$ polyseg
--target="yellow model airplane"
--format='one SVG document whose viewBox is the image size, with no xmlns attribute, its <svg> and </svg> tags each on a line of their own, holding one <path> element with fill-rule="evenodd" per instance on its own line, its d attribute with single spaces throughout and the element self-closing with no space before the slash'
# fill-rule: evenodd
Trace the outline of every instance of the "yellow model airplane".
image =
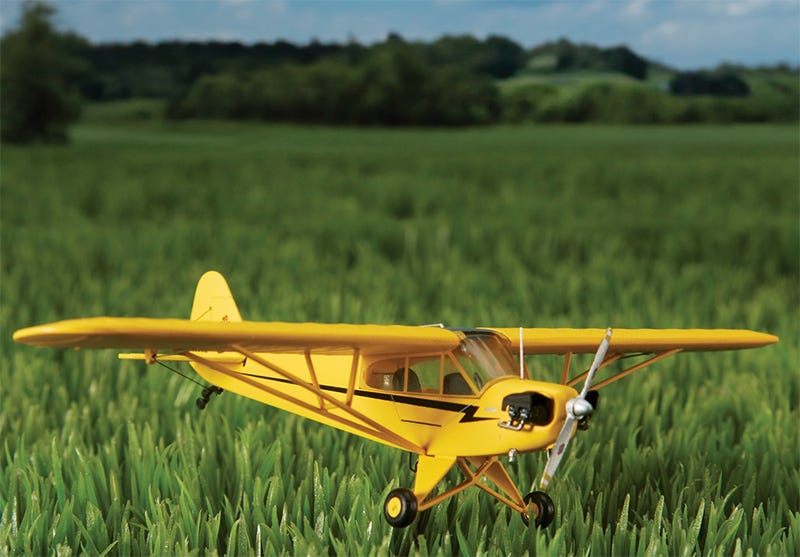
<svg viewBox="0 0 800 557">
<path fill-rule="evenodd" d="M 202 409 L 213 392 L 229 391 L 418 455 L 414 488 L 391 490 L 384 504 L 384 516 L 393 527 L 406 527 L 418 513 L 471 486 L 480 488 L 543 528 L 554 517 L 554 503 L 542 490 L 522 497 L 498 457 L 548 449 L 550 454 L 539 484 L 543 490 L 550 482 L 576 429 L 583 429 L 597 404 L 597 389 L 682 351 L 754 348 L 779 341 L 774 335 L 742 330 L 559 329 L 531 328 L 520 329 L 494 328 L 456 329 L 439 326 L 401 326 L 260 322 L 243 321 L 225 279 L 215 271 L 204 273 L 197 286 L 190 320 L 104 317 L 69 320 L 22 329 L 13 334 L 16 341 L 37 346 L 142 350 L 136 354 L 121 354 L 120 358 L 188 362 L 210 385 L 197 402 Z M 565 356 L 560 383 L 533 380 L 525 368 L 524 354 L 557 354 Z M 631 354 L 645 359 L 594 384 L 595 372 Z M 578 353 L 596 353 L 589 369 L 569 379 L 571 356 Z M 435 488 L 454 465 L 464 473 L 465 481 L 432 496 Z M 584 379 L 581 392 L 572 388 Z"/>
</svg>

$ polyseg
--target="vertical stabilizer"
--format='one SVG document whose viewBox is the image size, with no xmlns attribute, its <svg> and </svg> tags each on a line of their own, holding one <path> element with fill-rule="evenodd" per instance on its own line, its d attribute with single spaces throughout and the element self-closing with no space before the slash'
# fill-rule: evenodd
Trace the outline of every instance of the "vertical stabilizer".
<svg viewBox="0 0 800 557">
<path fill-rule="evenodd" d="M 227 283 L 223 276 L 215 271 L 207 271 L 200 279 L 197 285 L 191 313 L 191 320 L 210 321 L 222 321 L 235 322 L 242 321 L 238 308 Z"/>
</svg>

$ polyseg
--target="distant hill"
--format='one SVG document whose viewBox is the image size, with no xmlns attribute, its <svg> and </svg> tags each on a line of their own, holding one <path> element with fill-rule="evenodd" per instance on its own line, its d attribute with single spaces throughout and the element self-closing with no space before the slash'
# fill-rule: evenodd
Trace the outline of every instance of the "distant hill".
<svg viewBox="0 0 800 557">
<path fill-rule="evenodd" d="M 640 80 L 646 79 L 651 62 L 635 53 L 625 45 L 603 48 L 588 44 L 576 44 L 562 38 L 557 41 L 545 43 L 530 50 L 526 70 L 531 73 L 544 72 L 563 72 L 586 71 L 621 73 Z"/>
<path fill-rule="evenodd" d="M 561 40 L 546 43 L 529 50 L 526 64 L 514 76 L 498 82 L 503 120 L 509 122 L 595 122 L 636 124 L 725 122 L 797 122 L 800 117 L 800 70 L 784 65 L 754 68 L 727 64 L 703 70 L 681 71 L 639 55 L 624 45 L 607 48 Z"/>
</svg>

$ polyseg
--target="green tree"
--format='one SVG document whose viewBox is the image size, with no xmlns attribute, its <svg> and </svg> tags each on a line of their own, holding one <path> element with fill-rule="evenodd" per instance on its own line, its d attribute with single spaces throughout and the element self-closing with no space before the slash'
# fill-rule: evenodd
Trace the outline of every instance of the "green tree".
<svg viewBox="0 0 800 557">
<path fill-rule="evenodd" d="M 80 112 L 79 98 L 76 91 L 70 85 L 70 76 L 76 72 L 79 64 L 70 56 L 65 46 L 72 35 L 60 34 L 53 27 L 52 20 L 55 10 L 49 4 L 36 0 L 28 0 L 23 5 L 19 27 L 3 36 L 0 45 L 2 64 L 0 68 L 0 137 L 3 141 L 20 143 L 37 141 L 56 142 L 66 141 L 66 126 L 78 119 Z"/>
</svg>

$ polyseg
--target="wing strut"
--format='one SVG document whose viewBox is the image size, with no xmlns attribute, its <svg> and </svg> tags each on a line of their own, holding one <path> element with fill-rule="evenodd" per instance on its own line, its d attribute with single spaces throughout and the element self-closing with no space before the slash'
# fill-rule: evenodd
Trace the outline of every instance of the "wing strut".
<svg viewBox="0 0 800 557">
<path fill-rule="evenodd" d="M 651 357 L 646 360 L 619 372 L 594 385 L 592 389 L 597 390 L 606 386 L 624 377 L 647 367 L 670 356 L 674 355 L 682 351 L 680 348 L 673 349 L 654 353 Z M 626 355 L 619 353 L 608 357 L 604 359 L 598 370 L 608 366 L 612 363 L 619 360 Z M 566 384 L 569 386 L 573 386 L 588 375 L 588 370 L 571 379 Z"/>
<path fill-rule="evenodd" d="M 656 353 L 650 358 L 616 374 L 598 383 L 593 388 L 597 390 L 610 384 L 624 377 L 651 365 L 670 356 L 674 355 L 682 351 L 680 349 L 674 349 Z"/>
<path fill-rule="evenodd" d="M 564 385 L 567 384 L 567 381 L 570 364 L 571 362 L 572 352 L 566 352 L 563 366 L 561 379 L 560 384 Z"/>
<path fill-rule="evenodd" d="M 603 359 L 603 360 L 597 369 L 597 371 L 604 368 L 618 360 L 622 358 L 625 354 L 619 353 L 607 357 Z M 573 386 L 582 380 L 586 378 L 589 373 L 589 368 L 587 370 L 569 380 L 566 384 L 568 386 Z"/>
<path fill-rule="evenodd" d="M 312 381 L 314 390 L 319 393 L 321 390 L 316 374 L 311 355 L 310 349 L 306 349 L 304 353 L 308 371 Z M 325 410 L 325 403 L 323 398 L 318 394 L 317 395 L 319 406 L 322 410 Z"/>
<path fill-rule="evenodd" d="M 266 385 L 254 379 L 231 370 L 225 366 L 202 357 L 193 352 L 185 352 L 186 357 L 199 364 L 209 367 L 222 374 L 232 379 L 246 384 L 270 395 L 279 398 L 315 414 L 323 414 L 326 418 L 346 427 L 356 430 L 370 437 L 380 439 L 406 450 L 418 453 L 424 453 L 424 449 L 414 444 L 365 415 L 333 397 L 293 374 L 266 360 L 262 357 L 238 346 L 232 346 L 231 348 L 262 366 L 273 371 L 294 384 L 312 393 L 320 400 L 328 403 L 344 412 L 348 417 L 335 414 L 322 405 L 318 407 Z M 359 357 L 355 352 L 354 359 Z"/>
</svg>

